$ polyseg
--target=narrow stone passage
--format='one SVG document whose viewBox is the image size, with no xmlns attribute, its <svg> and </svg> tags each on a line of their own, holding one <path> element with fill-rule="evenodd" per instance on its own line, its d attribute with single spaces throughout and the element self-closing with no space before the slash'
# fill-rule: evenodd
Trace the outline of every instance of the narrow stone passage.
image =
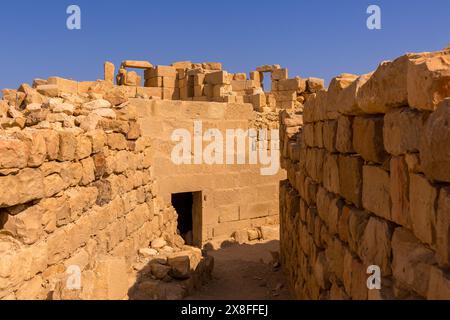
<svg viewBox="0 0 450 320">
<path fill-rule="evenodd" d="M 291 299 L 281 267 L 274 267 L 277 254 L 275 253 L 275 261 L 272 252 L 280 252 L 279 251 L 279 241 L 255 241 L 247 244 L 230 244 L 219 249 L 208 251 L 208 254 L 214 257 L 215 263 L 212 280 L 192 295 L 186 298 L 188 300 L 231 300 L 235 299 L 240 300 L 284 300 Z"/>
</svg>

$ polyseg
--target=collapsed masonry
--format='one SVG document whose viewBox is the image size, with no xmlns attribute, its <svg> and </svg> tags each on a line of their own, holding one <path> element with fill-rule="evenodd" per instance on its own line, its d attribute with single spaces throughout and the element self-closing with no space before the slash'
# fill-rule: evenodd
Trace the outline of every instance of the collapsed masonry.
<svg viewBox="0 0 450 320">
<path fill-rule="evenodd" d="M 282 112 L 281 118 L 281 134 L 282 164 L 287 170 L 288 179 L 281 184 L 280 199 L 282 262 L 296 297 L 302 299 L 409 299 L 413 298 L 450 299 L 450 70 L 450 48 L 437 52 L 405 55 L 391 62 L 383 62 L 375 72 L 360 76 L 343 74 L 333 79 L 327 91 L 321 91 L 306 102 L 303 113 Z M 372 271 L 369 266 L 378 266 L 381 270 L 381 290 L 369 290 L 367 281 Z"/>
<path fill-rule="evenodd" d="M 278 238 L 279 209 L 278 196 L 279 181 L 287 177 L 282 170 L 272 176 L 261 176 L 259 165 L 245 164 L 225 165 L 176 165 L 170 157 L 175 144 L 170 137 L 174 130 L 182 128 L 194 134 L 194 122 L 203 120 L 203 129 L 278 129 L 278 111 L 282 108 L 301 110 L 303 101 L 324 86 L 318 79 L 287 79 L 287 70 L 276 66 L 265 66 L 251 73 L 252 80 L 246 80 L 245 74 L 229 74 L 217 63 L 198 64 L 186 63 L 153 67 L 149 62 L 124 61 L 116 77 L 113 64 L 105 63 L 105 80 L 79 82 L 57 77 L 34 80 L 33 85 L 23 84 L 16 90 L 4 89 L 0 108 L 0 299 L 167 299 L 182 298 L 209 277 L 214 262 L 199 249 L 211 240 L 244 242 L 264 238 Z M 272 73 L 274 91 L 263 92 L 261 83 L 264 72 Z M 141 86 L 138 74 L 125 68 L 144 69 L 145 86 Z M 260 150 L 265 144 L 256 144 Z"/>
</svg>

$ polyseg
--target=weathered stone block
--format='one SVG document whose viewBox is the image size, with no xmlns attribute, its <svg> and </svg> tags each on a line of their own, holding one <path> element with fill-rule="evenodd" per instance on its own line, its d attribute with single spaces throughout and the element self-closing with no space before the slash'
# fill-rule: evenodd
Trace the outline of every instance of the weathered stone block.
<svg viewBox="0 0 450 320">
<path fill-rule="evenodd" d="M 363 174 L 362 172 L 363 162 L 362 158 L 355 156 L 349 156 L 339 155 L 339 174 L 340 194 L 346 199 L 354 204 L 358 207 L 361 207 L 362 203 L 362 179 Z"/>
<path fill-rule="evenodd" d="M 326 189 L 332 193 L 339 194 L 340 187 L 339 174 L 339 170 L 338 161 L 339 157 L 337 154 L 333 154 L 327 153 L 325 156 L 323 168 L 323 184 Z"/>
<path fill-rule="evenodd" d="M 128 144 L 124 135 L 119 133 L 111 133 L 107 134 L 107 144 L 111 149 L 118 150 L 122 150 L 127 149 Z"/>
<path fill-rule="evenodd" d="M 438 191 L 424 176 L 415 174 L 410 174 L 410 213 L 413 231 L 415 236 L 423 242 L 429 244 L 433 244 L 433 235 L 435 226 L 436 208 L 435 206 L 438 194 Z"/>
<path fill-rule="evenodd" d="M 208 73 L 205 77 L 205 82 L 212 85 L 228 84 L 230 83 L 228 75 L 228 72 L 224 71 L 215 71 L 217 72 Z"/>
<path fill-rule="evenodd" d="M 425 53 L 416 55 L 409 60 L 407 78 L 408 100 L 409 105 L 415 108 L 427 110 L 434 110 L 439 103 L 445 98 L 450 96 L 450 51 L 443 51 L 434 53 Z"/>
<path fill-rule="evenodd" d="M 323 126 L 324 122 L 320 121 L 315 123 L 314 124 L 314 142 L 318 148 L 322 148 L 324 147 L 323 138 Z"/>
<path fill-rule="evenodd" d="M 40 238 L 43 233 L 43 224 L 42 220 L 44 211 L 40 206 L 34 205 L 18 214 L 13 216 L 10 216 L 3 228 L 15 236 L 15 238 L 20 239 L 24 243 L 29 245 L 34 243 Z"/>
<path fill-rule="evenodd" d="M 389 173 L 379 167 L 373 166 L 363 166 L 363 191 L 362 200 L 364 208 L 374 213 L 378 216 L 389 220 L 391 219 L 390 178 Z"/>
<path fill-rule="evenodd" d="M 384 135 L 384 145 L 387 152 L 394 155 L 400 155 L 409 152 L 417 152 L 419 149 L 419 144 L 422 132 L 424 121 L 424 114 L 413 110 L 407 107 L 406 108 L 396 109 L 390 111 L 385 115 L 384 120 L 383 137 Z"/>
<path fill-rule="evenodd" d="M 121 300 L 126 298 L 128 290 L 128 283 L 127 264 L 125 259 L 121 257 L 109 257 L 105 256 L 97 259 L 97 262 L 95 270 L 95 278 L 94 293 L 92 299 L 107 300 Z"/>
<path fill-rule="evenodd" d="M 342 115 L 338 117 L 337 121 L 336 144 L 336 148 L 339 152 L 344 153 L 354 153 L 353 142 L 353 117 L 348 117 Z"/>
<path fill-rule="evenodd" d="M 392 203 L 391 216 L 391 220 L 402 226 L 411 227 L 411 220 L 409 210 L 410 205 L 409 200 L 409 173 L 407 163 L 403 157 L 392 157 L 390 163 L 390 195 Z"/>
<path fill-rule="evenodd" d="M 365 211 L 359 210 L 354 208 L 350 208 L 349 213 L 348 222 L 347 220 L 348 226 L 348 240 L 349 246 L 351 251 L 355 252 L 359 252 L 359 248 L 363 239 L 363 236 L 370 217 Z M 347 207 L 344 207 L 343 211 L 347 211 Z"/>
<path fill-rule="evenodd" d="M 358 76 L 350 74 L 342 74 L 332 79 L 330 83 L 328 88 L 327 103 L 326 107 L 328 116 L 333 118 L 337 116 L 338 106 L 339 100 L 338 102 L 339 96 L 343 90 L 350 86 L 357 78 Z"/>
<path fill-rule="evenodd" d="M 277 83 L 277 90 L 284 91 L 291 91 L 304 92 L 306 89 L 306 82 L 305 80 L 300 78 L 301 77 L 297 77 L 292 79 L 279 80 Z"/>
<path fill-rule="evenodd" d="M 434 266 L 433 265 L 430 272 L 429 285 L 427 294 L 426 298 L 430 300 L 450 300 L 450 277 L 449 273 L 442 270 Z"/>
<path fill-rule="evenodd" d="M 394 233 L 392 239 L 392 255 L 393 253 L 392 267 L 393 275 L 399 285 L 405 289 L 413 291 L 426 298 L 428 289 L 432 264 L 435 263 L 434 255 L 433 251 L 427 248 L 422 244 L 406 229 L 402 228 L 397 228 Z"/>
<path fill-rule="evenodd" d="M 73 131 L 68 130 L 64 130 L 59 132 L 59 149 L 58 160 L 61 161 L 70 161 L 74 160 L 76 155 L 77 141 L 78 141 L 76 135 Z"/>
<path fill-rule="evenodd" d="M 373 217 L 369 221 L 365 229 L 359 249 L 359 253 L 363 261 L 365 266 L 375 265 L 379 266 L 383 277 L 389 276 L 391 273 L 391 247 L 392 229 L 387 221 Z"/>
<path fill-rule="evenodd" d="M 403 106 L 408 104 L 407 82 L 408 54 L 393 61 L 388 61 L 382 62 L 367 82 L 362 86 L 357 95 L 357 101 L 360 108 L 366 113 L 374 114 L 387 112 L 391 108 Z"/>
<path fill-rule="evenodd" d="M 362 75 L 353 80 L 351 76 L 347 77 L 349 81 L 353 81 L 339 93 L 336 104 L 337 110 L 340 113 L 346 115 L 360 115 L 364 113 L 364 112 L 359 106 L 357 101 L 357 97 L 359 92 L 361 88 L 370 78 L 372 74 L 368 74 Z"/>
<path fill-rule="evenodd" d="M 27 166 L 28 159 L 30 151 L 28 146 L 25 142 L 15 138 L 11 137 L 2 137 L 0 140 L 0 168 L 4 169 L 13 168 L 23 168 Z"/>
<path fill-rule="evenodd" d="M 325 121 L 323 125 L 323 144 L 327 151 L 332 152 L 336 152 L 336 148 L 337 128 L 337 121 L 335 120 L 328 120 L 330 121 Z"/>
<path fill-rule="evenodd" d="M 113 63 L 109 62 L 105 62 L 104 65 L 104 80 L 110 82 L 110 83 L 114 83 L 115 75 L 115 67 Z"/>
<path fill-rule="evenodd" d="M 388 156 L 384 148 L 383 137 L 383 117 L 355 117 L 353 124 L 353 144 L 355 151 L 361 155 L 366 160 L 381 164 L 385 161 Z"/>
<path fill-rule="evenodd" d="M 358 300 L 366 300 L 368 295 L 366 267 L 362 264 L 360 260 L 353 256 L 349 249 L 345 250 L 343 266 L 343 281 L 345 289 L 353 299 Z"/>
<path fill-rule="evenodd" d="M 0 207 L 8 207 L 29 202 L 33 200 L 39 199 L 44 196 L 44 191 L 43 176 L 40 170 L 36 169 L 25 168 L 18 173 L 17 175 L 13 176 L 12 175 L 0 177 Z"/>
<path fill-rule="evenodd" d="M 421 166 L 428 178 L 439 181 L 450 182 L 450 103 L 450 99 L 445 99 L 438 107 L 436 111 L 431 114 L 426 123 L 422 136 L 422 140 L 420 146 L 420 152 Z"/>
<path fill-rule="evenodd" d="M 280 68 L 282 69 L 277 69 L 275 70 L 271 73 L 272 81 L 284 80 L 288 79 L 288 69 L 286 68 Z"/>
<path fill-rule="evenodd" d="M 437 254 L 438 262 L 443 266 L 448 267 L 450 264 L 450 198 L 450 187 L 441 188 L 439 196 L 438 204 L 437 208 L 436 229 L 436 240 Z"/>
</svg>

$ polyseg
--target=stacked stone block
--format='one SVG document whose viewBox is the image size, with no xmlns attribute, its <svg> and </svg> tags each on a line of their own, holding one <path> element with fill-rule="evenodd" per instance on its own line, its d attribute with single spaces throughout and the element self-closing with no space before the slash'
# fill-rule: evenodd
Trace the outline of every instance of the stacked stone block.
<svg viewBox="0 0 450 320">
<path fill-rule="evenodd" d="M 305 105 L 303 116 L 286 112 L 281 117 L 282 163 L 288 172 L 288 178 L 280 186 L 280 215 L 283 264 L 295 295 L 301 299 L 450 299 L 449 262 L 450 244 L 449 209 L 450 165 L 450 50 L 406 55 L 390 62 L 383 62 L 374 73 L 361 76 L 344 74 L 332 80 L 328 89 L 313 93 Z M 381 271 L 381 290 L 369 289 L 367 284 L 370 274 L 369 266 L 378 266 Z"/>
<path fill-rule="evenodd" d="M 152 163 L 153 151 L 150 139 L 142 135 L 135 108 L 129 101 L 131 87 L 123 86 L 114 87 L 110 81 L 84 83 L 60 78 L 51 78 L 47 80 L 36 80 L 33 87 L 25 84 L 17 90 L 4 90 L 1 101 L 0 128 L 0 299 L 123 299 L 128 297 L 130 288 L 136 281 L 136 275 L 156 256 L 168 257 L 192 252 L 192 248 L 184 246 L 184 240 L 177 234 L 177 213 L 158 196 Z M 80 288 L 72 289 L 67 286 L 74 272 L 80 272 Z M 212 268 L 203 266 L 203 255 L 197 253 L 195 268 L 210 273 Z M 156 239 L 165 245 L 156 247 L 144 257 L 140 256 L 141 249 L 147 250 Z M 182 277 L 191 279 L 181 285 L 190 288 L 196 283 L 186 272 Z M 153 274 L 151 279 L 154 285 L 163 280 Z M 160 296 L 156 289 L 146 294 Z M 169 264 L 170 271 L 176 267 Z M 174 279 L 169 277 L 164 282 Z"/>
<path fill-rule="evenodd" d="M 303 104 L 310 95 L 323 89 L 323 80 L 314 78 L 304 79 L 297 77 L 288 80 L 288 70 L 277 65 L 267 65 L 259 67 L 255 71 L 249 72 L 249 79 L 246 73 L 230 73 L 222 69 L 222 64 L 213 62 L 207 63 L 193 63 L 189 61 L 176 62 L 169 66 L 154 66 L 146 61 L 139 61 L 125 60 L 121 65 L 116 78 L 116 83 L 127 88 L 141 97 L 156 99 L 194 101 L 204 101 L 230 103 L 249 103 L 253 105 L 255 112 L 268 113 L 281 109 L 303 109 Z M 114 65 L 107 61 L 104 66 L 104 79 L 109 83 L 114 83 Z M 144 87 L 140 87 L 141 83 L 140 76 L 134 71 L 129 71 L 125 68 L 144 69 Z M 272 82 L 272 88 L 264 88 L 263 84 L 264 76 L 269 72 Z"/>
</svg>

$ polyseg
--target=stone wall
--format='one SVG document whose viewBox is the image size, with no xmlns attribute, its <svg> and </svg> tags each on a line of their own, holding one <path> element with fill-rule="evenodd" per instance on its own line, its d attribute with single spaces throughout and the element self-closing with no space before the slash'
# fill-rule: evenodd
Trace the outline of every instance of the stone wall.
<svg viewBox="0 0 450 320">
<path fill-rule="evenodd" d="M 342 74 L 332 80 L 327 91 L 323 90 L 307 101 L 303 113 L 284 112 L 281 117 L 282 163 L 288 172 L 288 179 L 281 183 L 280 200 L 282 255 L 283 265 L 296 297 L 302 299 L 450 299 L 450 98 L 450 50 L 436 52 L 405 55 L 395 60 L 381 63 L 375 72 L 360 76 Z M 375 265 L 381 269 L 381 290 L 368 290 L 369 267 Z"/>
<path fill-rule="evenodd" d="M 128 87 L 127 89 L 142 96 L 155 99 L 236 103 L 249 103 L 253 105 L 255 111 L 267 113 L 282 109 L 302 109 L 304 103 L 309 96 L 323 89 L 324 85 L 323 80 L 315 78 L 304 79 L 297 77 L 289 79 L 288 69 L 277 65 L 267 65 L 261 66 L 248 73 L 230 73 L 224 70 L 221 63 L 214 62 L 204 63 L 193 63 L 189 61 L 176 62 L 168 66 L 159 65 L 155 66 L 146 61 L 133 61 L 127 60 L 122 62 L 118 74 L 114 78 L 115 66 L 107 61 L 104 66 L 104 79 L 112 84 L 116 78 L 116 84 Z M 128 68 L 144 69 L 144 80 L 134 71 L 128 71 Z M 263 82 L 265 77 L 271 77 L 271 88 L 265 88 Z"/>
<path fill-rule="evenodd" d="M 23 85 L 17 90 L 4 90 L 1 105 L 0 158 L 0 299 L 66 299 L 181 298 L 202 280 L 202 275 L 211 273 L 211 260 L 202 257 L 201 251 L 184 245 L 184 241 L 177 232 L 177 214 L 171 205 L 158 196 L 152 154 L 151 139 L 142 135 L 137 116 L 122 88 L 113 86 L 101 81 L 91 83 L 87 89 L 80 89 L 84 84 L 60 78 L 52 78 L 42 84 L 38 79 L 33 86 Z M 80 274 L 80 288 L 72 290 L 70 285 Z"/>
<path fill-rule="evenodd" d="M 259 129 L 256 123 L 256 115 L 250 104 L 155 100 L 136 99 L 131 103 L 136 106 L 139 122 L 143 135 L 151 138 L 153 150 L 154 175 L 158 182 L 158 193 L 168 204 L 173 193 L 201 192 L 201 211 L 194 233 L 197 245 L 201 245 L 213 239 L 229 239 L 238 231 L 279 224 L 278 204 L 279 182 L 286 177 L 284 170 L 277 170 L 274 175 L 261 175 L 261 169 L 269 165 L 250 164 L 248 151 L 250 147 L 247 140 L 245 148 L 246 163 L 238 164 L 236 154 L 234 164 L 226 163 L 224 158 L 223 163 L 211 164 L 204 162 L 194 164 L 195 154 L 190 155 L 189 164 L 174 164 L 171 152 L 178 143 L 171 140 L 174 130 L 185 129 L 194 137 L 194 122 L 201 119 L 200 139 L 208 129 L 218 129 L 225 138 L 227 129 L 239 129 L 246 131 L 251 128 Z M 210 142 L 202 141 L 202 150 L 206 149 Z M 266 121 L 266 126 L 259 124 L 262 129 L 269 126 Z"/>
<path fill-rule="evenodd" d="M 201 119 L 204 129 L 216 128 L 224 132 L 228 129 L 278 129 L 277 108 L 257 112 L 251 104 L 241 102 L 209 101 L 176 101 L 169 83 L 179 83 L 180 67 L 152 66 L 149 62 L 125 61 L 114 85 L 114 65 L 105 64 L 105 80 L 91 81 L 78 81 L 56 77 L 34 80 L 33 85 L 23 84 L 17 90 L 3 89 L 0 109 L 0 299 L 149 299 L 182 298 L 210 274 L 213 263 L 199 249 L 187 246 L 177 230 L 178 215 L 171 204 L 171 194 L 183 192 L 200 192 L 200 219 L 194 223 L 199 232 L 195 244 L 200 247 L 210 240 L 235 240 L 240 242 L 277 236 L 279 181 L 286 178 L 284 169 L 271 176 L 261 176 L 261 165 L 240 164 L 228 165 L 175 165 L 170 159 L 174 144 L 170 137 L 175 129 L 185 128 L 193 134 L 193 123 Z M 144 69 L 145 83 L 156 87 L 141 87 L 138 73 L 125 71 L 124 67 Z M 67 284 L 78 271 L 81 275 L 81 289 L 69 290 Z M 196 71 L 209 70 L 201 74 L 215 78 L 218 64 L 209 64 Z M 258 135 L 256 142 L 267 141 Z M 195 65 L 190 65 L 185 71 L 194 70 Z"/>
</svg>

